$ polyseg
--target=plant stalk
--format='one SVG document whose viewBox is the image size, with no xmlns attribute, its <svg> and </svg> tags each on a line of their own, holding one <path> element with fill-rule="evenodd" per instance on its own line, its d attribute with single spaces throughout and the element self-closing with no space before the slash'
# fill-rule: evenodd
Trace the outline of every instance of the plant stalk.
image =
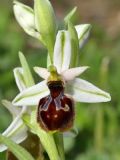
<svg viewBox="0 0 120 160">
<path fill-rule="evenodd" d="M 61 159 L 61 160 L 65 160 L 64 147 L 63 134 L 62 133 L 58 133 L 58 132 L 54 134 L 54 137 L 55 141 L 58 151 L 59 155 Z"/>
<path fill-rule="evenodd" d="M 96 124 L 95 122 L 94 137 L 94 141 L 95 149 L 100 152 L 101 152 L 103 148 L 104 134 L 103 136 L 104 132 L 104 112 L 102 106 L 97 106 L 96 111 L 96 122 L 95 120 Z"/>
</svg>

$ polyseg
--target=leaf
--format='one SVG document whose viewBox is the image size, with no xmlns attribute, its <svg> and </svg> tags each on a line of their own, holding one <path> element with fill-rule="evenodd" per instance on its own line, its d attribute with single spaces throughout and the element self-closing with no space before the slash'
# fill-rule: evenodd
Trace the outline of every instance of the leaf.
<svg viewBox="0 0 120 160">
<path fill-rule="evenodd" d="M 34 160 L 34 158 L 30 155 L 31 154 L 27 152 L 24 148 L 13 142 L 13 141 L 6 137 L 0 134 L 0 142 L 5 144 L 14 155 L 20 160 Z"/>
</svg>

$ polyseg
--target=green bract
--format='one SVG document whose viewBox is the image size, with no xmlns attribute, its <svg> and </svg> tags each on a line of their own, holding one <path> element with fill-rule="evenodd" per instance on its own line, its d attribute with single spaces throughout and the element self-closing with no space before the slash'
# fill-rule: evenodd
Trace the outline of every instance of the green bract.
<svg viewBox="0 0 120 160">
<path fill-rule="evenodd" d="M 71 68 L 77 66 L 78 59 L 79 49 L 79 42 L 77 32 L 75 28 L 70 21 L 69 23 L 68 21 L 68 30 L 70 34 L 71 46 L 71 59 L 70 66 Z"/>
<path fill-rule="evenodd" d="M 77 7 L 74 7 L 66 16 L 64 19 L 66 25 L 68 25 L 68 22 L 73 22 L 73 20 L 75 16 L 77 9 Z"/>
<path fill-rule="evenodd" d="M 3 137 L 0 133 L 0 142 L 4 143 L 15 156 L 20 160 L 34 160 L 34 159 L 30 154 L 29 152 L 28 152 L 22 147 L 18 145 L 8 138 L 4 136 Z"/>
</svg>

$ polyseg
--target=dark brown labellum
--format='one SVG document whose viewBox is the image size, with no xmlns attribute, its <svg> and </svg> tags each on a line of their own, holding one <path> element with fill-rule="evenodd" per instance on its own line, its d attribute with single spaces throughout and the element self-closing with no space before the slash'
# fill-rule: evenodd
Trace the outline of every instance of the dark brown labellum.
<svg viewBox="0 0 120 160">
<path fill-rule="evenodd" d="M 74 107 L 73 100 L 69 97 L 65 95 L 64 94 L 64 89 L 62 81 L 51 81 L 49 82 L 48 83 L 48 87 L 50 91 L 50 95 L 47 96 L 41 99 L 38 106 L 37 119 L 37 121 L 44 130 L 49 131 L 62 131 L 62 132 L 67 130 L 71 128 L 73 124 L 74 116 Z"/>
</svg>

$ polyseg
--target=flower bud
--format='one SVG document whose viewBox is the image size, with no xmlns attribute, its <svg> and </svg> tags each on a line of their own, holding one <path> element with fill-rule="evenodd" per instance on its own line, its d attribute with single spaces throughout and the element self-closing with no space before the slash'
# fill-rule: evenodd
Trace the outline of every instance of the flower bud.
<svg viewBox="0 0 120 160">
<path fill-rule="evenodd" d="M 49 1 L 50 0 L 35 0 L 34 5 L 35 20 L 35 24 L 38 31 L 40 32 L 43 39 L 46 44 L 48 50 L 50 55 L 51 60 L 52 60 L 52 56 L 54 47 L 56 31 L 56 25 L 54 12 L 52 7 Z"/>
<path fill-rule="evenodd" d="M 79 48 L 82 48 L 86 42 L 89 36 L 91 28 L 91 25 L 89 24 L 82 24 L 80 25 L 76 25 L 75 28 L 77 32 L 78 36 L 79 44 Z"/>
<path fill-rule="evenodd" d="M 40 34 L 36 31 L 36 29 L 34 21 L 34 14 L 33 9 L 28 6 L 25 5 L 19 2 L 15 1 L 14 2 L 14 12 L 16 19 L 21 27 L 22 27 L 25 32 L 31 36 L 32 36 L 38 39 L 40 38 Z"/>
</svg>

